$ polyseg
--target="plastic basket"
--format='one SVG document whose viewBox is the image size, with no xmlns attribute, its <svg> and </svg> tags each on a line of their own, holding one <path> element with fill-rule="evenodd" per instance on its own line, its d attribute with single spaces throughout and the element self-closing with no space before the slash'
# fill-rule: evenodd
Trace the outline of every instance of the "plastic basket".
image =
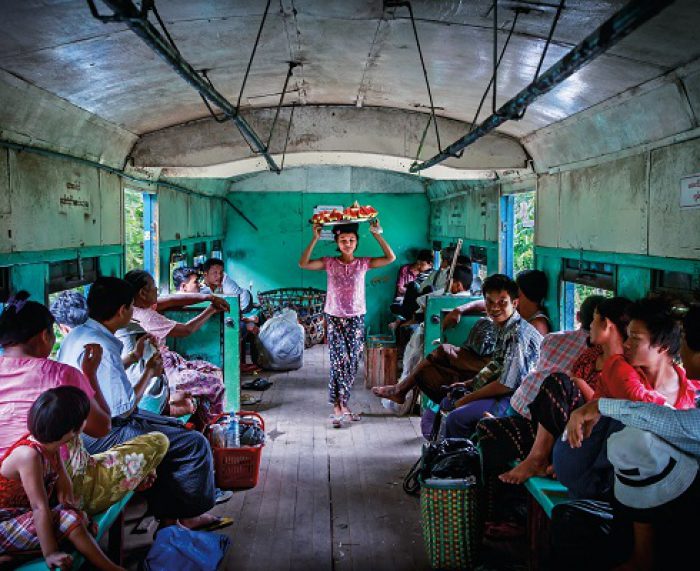
<svg viewBox="0 0 700 571">
<path fill-rule="evenodd" d="M 278 312 L 286 308 L 294 310 L 297 314 L 299 322 L 305 329 L 305 347 L 323 342 L 325 335 L 325 323 L 323 313 L 326 297 L 326 292 L 315 288 L 282 288 L 257 293 L 263 316 L 267 319 L 271 318 Z"/>
<path fill-rule="evenodd" d="M 431 567 L 435 569 L 471 569 L 475 567 L 481 544 L 483 529 L 480 515 L 480 489 L 476 481 L 468 480 L 427 479 L 421 483 L 420 499 L 422 526 L 425 546 Z"/>
<path fill-rule="evenodd" d="M 257 484 L 262 451 L 264 444 L 253 446 L 243 446 L 235 448 L 212 448 L 214 463 L 216 486 L 223 489 L 235 489 L 254 488 Z M 255 418 L 259 420 L 262 430 L 265 430 L 264 420 L 258 413 L 250 411 L 241 411 L 236 414 L 240 417 L 240 422 L 244 424 L 252 421 L 246 419 Z"/>
</svg>

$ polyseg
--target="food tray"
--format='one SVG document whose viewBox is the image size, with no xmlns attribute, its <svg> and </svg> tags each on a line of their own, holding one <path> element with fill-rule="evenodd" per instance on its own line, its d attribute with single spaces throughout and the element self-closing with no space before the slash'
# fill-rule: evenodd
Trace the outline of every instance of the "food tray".
<svg viewBox="0 0 700 571">
<path fill-rule="evenodd" d="M 322 223 L 320 224 L 323 226 L 332 226 L 345 225 L 354 223 L 367 222 L 377 219 L 377 215 L 372 217 L 364 218 L 347 219 Z M 313 225 L 315 223 L 310 220 L 309 219 L 309 223 Z"/>
</svg>

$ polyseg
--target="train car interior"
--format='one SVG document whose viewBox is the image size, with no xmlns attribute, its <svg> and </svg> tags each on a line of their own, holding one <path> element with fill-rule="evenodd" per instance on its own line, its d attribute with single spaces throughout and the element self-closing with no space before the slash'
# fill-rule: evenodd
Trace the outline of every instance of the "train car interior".
<svg viewBox="0 0 700 571">
<path fill-rule="evenodd" d="M 700 3 L 694 0 L 50 0 L 4 0 L 0 22 L 0 412 L 0 568 L 65 569 L 393 570 L 664 569 L 675 567 L 674 538 L 689 538 L 700 508 L 700 414 L 693 416 L 700 375 Z M 42 436 L 37 423 L 62 398 L 75 415 L 50 414 L 64 440 Z M 35 464 L 21 464 L 28 451 L 44 458 L 46 491 Z"/>
</svg>

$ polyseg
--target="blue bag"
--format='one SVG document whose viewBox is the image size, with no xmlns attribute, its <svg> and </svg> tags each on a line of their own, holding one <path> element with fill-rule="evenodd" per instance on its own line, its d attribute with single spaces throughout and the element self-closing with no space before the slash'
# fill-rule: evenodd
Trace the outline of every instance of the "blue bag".
<svg viewBox="0 0 700 571">
<path fill-rule="evenodd" d="M 177 525 L 173 525 L 159 530 L 144 563 L 145 571 L 170 571 L 174 569 L 181 571 L 216 571 L 224 557 L 230 545 L 230 539 L 226 536 L 210 532 L 192 531 Z"/>
</svg>

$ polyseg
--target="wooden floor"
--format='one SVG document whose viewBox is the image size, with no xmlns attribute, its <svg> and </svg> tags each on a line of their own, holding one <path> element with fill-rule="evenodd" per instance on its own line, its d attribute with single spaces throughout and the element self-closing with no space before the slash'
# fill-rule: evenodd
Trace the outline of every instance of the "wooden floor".
<svg viewBox="0 0 700 571">
<path fill-rule="evenodd" d="M 382 407 L 380 401 L 364 388 L 364 372 L 359 374 L 350 405 L 353 410 L 362 413 L 362 421 L 340 429 L 333 429 L 328 422 L 330 407 L 327 403 L 328 356 L 327 346 L 314 346 L 305 353 L 305 366 L 298 371 L 264 375 L 274 381 L 274 386 L 260 394 L 263 402 L 250 408 L 264 415 L 268 440 L 263 452 L 258 485 L 252 490 L 237 492 L 228 503 L 216 507 L 212 512 L 234 518 L 234 526 L 222 531 L 232 539 L 231 547 L 221 569 L 241 571 L 328 570 L 409 570 L 428 569 L 419 522 L 419 500 L 404 493 L 401 486 L 403 476 L 419 456 L 421 443 L 418 417 L 396 417 Z M 147 542 L 146 538 L 126 534 L 133 569 Z"/>
</svg>

